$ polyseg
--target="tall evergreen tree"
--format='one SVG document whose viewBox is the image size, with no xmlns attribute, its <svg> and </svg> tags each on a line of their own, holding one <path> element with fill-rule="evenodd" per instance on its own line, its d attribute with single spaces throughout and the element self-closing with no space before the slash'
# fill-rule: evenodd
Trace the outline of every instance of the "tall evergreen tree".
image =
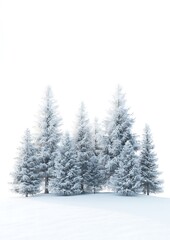
<svg viewBox="0 0 170 240">
<path fill-rule="evenodd" d="M 125 97 L 120 86 L 118 86 L 116 92 L 112 105 L 112 107 L 110 110 L 108 118 L 106 121 L 106 126 L 105 147 L 104 149 L 105 153 L 105 157 L 107 160 L 107 168 L 108 176 L 109 178 L 113 176 L 114 176 L 115 170 L 116 170 L 120 167 L 119 165 L 119 161 L 120 155 L 127 141 L 128 142 L 129 141 L 134 151 L 137 151 L 139 146 L 135 136 L 132 132 L 132 128 L 133 126 L 134 120 L 129 112 L 129 110 L 126 106 L 126 102 Z"/>
<path fill-rule="evenodd" d="M 32 142 L 30 131 L 27 129 L 24 136 L 22 143 L 21 141 L 21 146 L 19 150 L 19 155 L 17 158 L 17 160 L 14 172 L 12 173 L 13 179 L 13 190 L 18 193 L 20 194 L 24 194 L 27 198 L 29 194 L 35 194 L 39 192 L 40 184 L 40 179 L 39 174 L 38 163 L 36 155 L 36 151 L 35 147 Z"/>
<path fill-rule="evenodd" d="M 70 137 L 69 133 L 65 133 L 67 134 L 64 136 L 61 144 L 59 153 L 56 160 L 56 167 L 55 176 L 53 180 L 52 179 L 51 187 L 54 192 L 59 194 L 62 195 L 69 195 L 80 194 L 81 192 L 81 184 L 80 169 L 77 162 L 76 155 L 75 146 L 74 148 L 73 142 Z"/>
<path fill-rule="evenodd" d="M 154 146 L 150 129 L 150 127 L 146 124 L 144 129 L 143 138 L 141 145 L 140 161 L 141 167 L 141 178 L 142 176 L 141 184 L 144 195 L 145 194 L 149 195 L 150 193 L 154 193 L 161 192 L 162 190 L 162 183 L 163 183 L 159 178 L 160 173 L 158 170 L 157 160 L 158 160 L 156 155 L 154 151 Z"/>
<path fill-rule="evenodd" d="M 61 128 L 60 130 L 61 123 L 61 119 L 57 110 L 57 107 L 54 100 L 51 88 L 47 87 L 46 91 L 45 96 L 42 103 L 38 128 L 37 141 L 38 152 L 40 164 L 41 171 L 41 175 L 44 180 L 44 186 L 45 190 L 44 191 L 45 193 L 49 193 L 49 182 L 52 177 L 53 177 L 54 167 L 55 158 L 56 158 L 58 150 L 58 145 L 60 140 L 61 134 Z"/>
<path fill-rule="evenodd" d="M 89 177 L 91 170 L 92 166 L 91 161 L 92 157 L 94 157 L 93 147 L 92 138 L 92 134 L 90 130 L 89 121 L 86 111 L 84 103 L 81 103 L 81 106 L 79 111 L 77 123 L 76 127 L 75 138 L 75 143 L 77 158 L 78 163 L 80 167 L 81 173 L 80 171 L 81 179 L 81 191 L 82 193 L 89 189 L 91 187 L 90 184 L 89 180 L 90 176 Z"/>
<path fill-rule="evenodd" d="M 115 188 L 116 192 L 122 195 L 129 196 L 137 194 L 140 190 L 141 178 L 140 173 L 139 160 L 137 156 L 136 155 L 134 148 L 130 142 L 131 141 L 127 141 L 124 146 L 120 154 L 119 159 L 119 166 L 115 171 L 115 173 L 113 179 L 113 184 Z"/>
</svg>

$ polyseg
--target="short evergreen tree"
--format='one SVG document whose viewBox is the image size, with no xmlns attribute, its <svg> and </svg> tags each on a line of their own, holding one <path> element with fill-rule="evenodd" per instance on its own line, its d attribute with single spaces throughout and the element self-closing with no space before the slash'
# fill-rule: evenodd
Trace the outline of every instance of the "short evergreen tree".
<svg viewBox="0 0 170 240">
<path fill-rule="evenodd" d="M 77 158 L 78 163 L 80 167 L 81 173 L 80 171 L 81 181 L 81 192 L 84 193 L 85 191 L 89 191 L 89 188 L 91 188 L 90 182 L 89 181 L 91 169 L 93 166 L 93 164 L 91 164 L 91 158 L 94 157 L 93 145 L 92 140 L 92 134 L 90 130 L 89 122 L 85 108 L 84 103 L 81 103 L 81 106 L 79 112 L 78 117 L 75 134 L 75 143 Z"/>
<path fill-rule="evenodd" d="M 87 190 L 92 191 L 94 192 L 92 193 L 96 193 L 99 189 L 100 191 L 103 183 L 103 179 L 102 170 L 99 160 L 99 157 L 98 157 L 94 155 L 94 156 L 90 158 L 90 160 L 88 164 L 90 164 L 89 168 L 88 166 L 89 171 L 88 178 L 87 176 L 88 182 L 88 186 Z"/>
<path fill-rule="evenodd" d="M 45 190 L 44 191 L 45 193 L 49 193 L 49 181 L 52 179 L 54 171 L 54 163 L 57 155 L 58 149 L 58 145 L 60 140 L 61 134 L 61 128 L 60 130 L 61 123 L 61 119 L 57 111 L 57 107 L 54 100 L 51 88 L 47 87 L 44 99 L 43 100 L 40 113 L 38 128 L 37 141 L 38 154 L 39 158 L 41 175 L 44 180 L 44 185 Z"/>
<path fill-rule="evenodd" d="M 27 129 L 24 136 L 21 146 L 19 150 L 19 155 L 17 158 L 17 160 L 14 172 L 12 173 L 13 179 L 13 190 L 18 193 L 20 194 L 24 194 L 27 198 L 29 194 L 35 194 L 39 192 L 40 184 L 40 179 L 39 174 L 38 163 L 36 155 L 36 151 L 35 147 L 32 142 L 30 131 Z"/>
<path fill-rule="evenodd" d="M 105 157 L 107 160 L 107 166 L 108 178 L 113 177 L 116 169 L 117 170 L 119 166 L 120 168 L 119 162 L 119 158 L 122 151 L 127 142 L 129 141 L 132 147 L 135 151 L 137 151 L 139 147 L 139 145 L 136 139 L 136 136 L 132 133 L 132 129 L 134 121 L 134 120 L 130 114 L 129 115 L 129 110 L 126 106 L 126 102 L 125 97 L 120 86 L 118 86 L 113 102 L 112 107 L 110 110 L 108 118 L 106 121 L 106 125 L 105 146 L 104 150 L 105 152 Z"/>
<path fill-rule="evenodd" d="M 106 189 L 110 188 L 109 184 L 111 176 L 110 165 L 110 155 L 108 149 L 108 136 L 107 136 L 103 134 L 102 139 L 102 150 L 100 154 L 100 159 L 99 159 L 102 170 L 103 186 L 104 189 Z"/>
<path fill-rule="evenodd" d="M 55 175 L 51 183 L 51 185 L 52 191 L 58 194 L 63 195 L 69 195 L 80 194 L 81 192 L 81 184 L 80 169 L 77 163 L 75 148 L 74 149 L 73 143 L 69 135 L 69 133 L 67 133 L 63 138 L 58 155 L 56 161 L 56 168 Z"/>
<path fill-rule="evenodd" d="M 141 181 L 140 172 L 139 160 L 132 145 L 130 141 L 127 141 L 124 146 L 120 154 L 119 159 L 119 165 L 115 172 L 113 179 L 113 184 L 117 193 L 122 195 L 129 196 L 139 193 L 140 189 L 140 179 Z"/>
<path fill-rule="evenodd" d="M 103 150 L 103 142 L 102 131 L 97 118 L 95 118 L 94 126 L 93 139 L 93 145 L 94 157 L 92 157 L 91 162 L 92 165 L 91 170 L 90 177 L 89 181 L 91 186 L 94 193 L 99 190 L 101 190 L 102 187 L 105 183 L 105 165 L 104 163 L 102 154 Z"/>
<path fill-rule="evenodd" d="M 151 193 L 158 193 L 162 191 L 162 183 L 163 183 L 159 178 L 160 173 L 158 170 L 157 160 L 158 160 L 156 155 L 154 151 L 154 146 L 151 133 L 150 128 L 147 124 L 144 129 L 143 138 L 141 145 L 140 161 L 141 167 L 141 178 L 142 176 L 141 183 L 143 193 L 148 195 Z"/>
</svg>

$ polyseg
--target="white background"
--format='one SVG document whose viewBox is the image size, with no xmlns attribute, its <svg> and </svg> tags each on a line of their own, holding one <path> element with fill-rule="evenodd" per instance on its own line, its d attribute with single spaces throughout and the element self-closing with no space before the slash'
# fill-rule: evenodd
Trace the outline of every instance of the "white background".
<svg viewBox="0 0 170 240">
<path fill-rule="evenodd" d="M 166 195 L 170 194 L 169 185 L 170 181 L 169 174 L 170 158 L 169 153 L 170 143 L 169 139 L 170 131 L 170 93 L 169 89 L 170 69 L 170 6 L 169 1 L 144 1 L 104 1 L 97 0 L 75 1 L 31 0 L 27 1 L 19 0 L 0 0 L 0 187 L 7 191 L 7 183 L 9 174 L 15 162 L 16 150 L 23 134 L 27 127 L 34 131 L 40 104 L 46 86 L 51 85 L 55 97 L 58 102 L 59 108 L 64 124 L 64 129 L 72 129 L 80 103 L 83 99 L 86 105 L 91 121 L 96 115 L 102 121 L 106 116 L 110 101 L 118 83 L 121 84 L 126 95 L 127 103 L 136 120 L 134 129 L 141 136 L 145 123 L 149 124 L 151 128 L 155 145 L 155 150 L 158 154 L 160 170 L 163 172 L 162 177 L 165 182 L 164 187 Z"/>
</svg>

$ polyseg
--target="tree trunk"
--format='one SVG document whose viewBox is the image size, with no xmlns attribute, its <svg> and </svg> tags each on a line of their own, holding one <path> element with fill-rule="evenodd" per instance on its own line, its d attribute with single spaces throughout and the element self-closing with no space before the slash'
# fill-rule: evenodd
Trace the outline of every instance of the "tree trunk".
<svg viewBox="0 0 170 240">
<path fill-rule="evenodd" d="M 26 192 L 25 197 L 28 197 L 28 193 L 27 194 Z"/>
<path fill-rule="evenodd" d="M 48 194 L 49 193 L 48 186 L 48 184 L 49 180 L 47 176 L 45 178 L 45 192 L 43 193 Z"/>
<path fill-rule="evenodd" d="M 149 189 L 149 183 L 147 183 L 147 194 L 148 196 L 150 192 Z"/>
<path fill-rule="evenodd" d="M 84 194 L 84 185 L 85 184 L 81 183 L 81 193 Z"/>
</svg>

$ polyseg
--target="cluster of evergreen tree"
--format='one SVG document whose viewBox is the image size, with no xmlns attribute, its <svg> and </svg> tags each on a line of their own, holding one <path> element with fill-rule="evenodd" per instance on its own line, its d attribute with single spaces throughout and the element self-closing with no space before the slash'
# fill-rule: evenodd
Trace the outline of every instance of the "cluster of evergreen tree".
<svg viewBox="0 0 170 240">
<path fill-rule="evenodd" d="M 103 129 L 96 119 L 93 127 L 91 127 L 85 107 L 83 103 L 81 104 L 77 118 L 76 128 L 72 137 L 69 133 L 63 134 L 61 130 L 61 120 L 54 99 L 51 88 L 48 86 L 40 111 L 37 132 L 32 140 L 30 131 L 26 130 L 19 152 L 15 168 L 13 172 L 13 190 L 18 193 L 23 194 L 26 196 L 40 192 L 43 185 L 44 193 L 52 192 L 61 195 L 73 195 L 88 192 L 95 192 L 107 187 L 111 188 L 119 194 L 127 196 L 134 195 L 140 192 L 145 194 L 156 193 L 162 191 L 162 182 L 159 178 L 160 172 L 158 171 L 157 158 L 155 152 L 150 127 L 146 125 L 141 143 L 137 139 L 136 135 L 133 132 L 133 128 L 134 120 L 127 107 L 125 97 L 120 86 L 118 86 L 112 104 L 108 117 L 105 122 Z"/>
</svg>

